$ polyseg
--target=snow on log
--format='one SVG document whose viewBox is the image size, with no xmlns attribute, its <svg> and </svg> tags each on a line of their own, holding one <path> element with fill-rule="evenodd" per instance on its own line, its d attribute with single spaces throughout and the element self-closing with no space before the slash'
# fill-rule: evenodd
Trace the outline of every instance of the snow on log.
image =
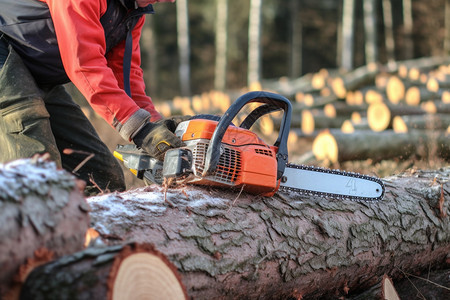
<svg viewBox="0 0 450 300">
<path fill-rule="evenodd" d="M 57 169 L 56 164 L 46 161 L 42 156 L 31 159 L 18 160 L 7 164 L 0 165 L 0 218 L 1 222 L 0 231 L 0 298 L 14 298 L 26 276 L 35 266 L 64 255 L 83 249 L 86 231 L 88 229 L 89 221 L 88 213 L 89 207 L 74 176 L 63 170 Z"/>
<path fill-rule="evenodd" d="M 152 186 L 127 192 L 87 198 L 92 208 L 91 215 L 92 225 L 100 234 L 104 242 L 112 244 L 130 241 L 151 243 L 177 266 L 189 296 L 195 299 L 228 299 L 251 298 L 266 299 L 335 297 L 356 295 L 381 281 L 385 273 L 394 280 L 402 276 L 403 272 L 415 273 L 438 266 L 449 268 L 450 238 L 450 168 L 435 171 L 421 171 L 385 178 L 386 196 L 381 202 L 363 203 L 294 194 L 278 193 L 273 197 L 261 197 L 224 190 L 189 186 L 165 191 L 162 187 Z"/>
<path fill-rule="evenodd" d="M 21 293 L 21 300 L 72 299 L 166 299 L 188 299 L 175 267 L 164 255 L 154 249 L 153 245 L 129 243 L 131 244 L 119 245 L 98 248 L 94 247 L 66 256 L 37 268 L 28 276 Z"/>
</svg>

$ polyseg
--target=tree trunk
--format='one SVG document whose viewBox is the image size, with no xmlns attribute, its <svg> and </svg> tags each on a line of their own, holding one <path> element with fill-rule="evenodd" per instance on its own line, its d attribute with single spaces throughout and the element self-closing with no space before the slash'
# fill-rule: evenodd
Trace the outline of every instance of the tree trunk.
<svg viewBox="0 0 450 300">
<path fill-rule="evenodd" d="M 387 61 L 389 63 L 393 63 L 395 60 L 395 48 L 394 33 L 393 22 L 392 7 L 391 0 L 382 0 L 383 14 L 384 25 L 385 37 L 385 42 Z"/>
<path fill-rule="evenodd" d="M 249 87 L 253 84 L 261 82 L 261 49 L 262 51 L 261 44 L 262 20 L 262 0 L 250 0 L 249 24 L 248 35 L 248 77 L 247 81 Z"/>
<path fill-rule="evenodd" d="M 342 25 L 342 50 L 340 50 L 342 56 L 341 61 L 341 67 L 348 71 L 353 70 L 353 62 L 354 56 L 353 58 L 354 36 L 354 9 L 355 5 L 354 0 L 343 0 Z"/>
<path fill-rule="evenodd" d="M 298 0 L 290 0 L 290 46 L 289 69 L 289 73 L 291 78 L 295 78 L 299 77 L 302 73 L 302 43 L 303 39 L 302 30 L 302 23 L 300 19 L 299 12 L 300 4 Z"/>
<path fill-rule="evenodd" d="M 450 0 L 445 0 L 445 31 L 444 50 L 444 54 L 448 56 L 449 54 L 450 56 Z"/>
<path fill-rule="evenodd" d="M 413 58 L 414 54 L 414 44 L 412 36 L 413 32 L 413 23 L 412 4 L 412 0 L 404 0 L 402 1 L 403 7 L 403 33 L 404 43 L 403 47 L 404 59 L 409 59 Z"/>
<path fill-rule="evenodd" d="M 365 52 L 366 64 L 378 62 L 377 35 L 377 28 L 376 5 L 376 0 L 364 0 L 363 4 L 364 16 L 365 45 Z"/>
<path fill-rule="evenodd" d="M 42 158 L 20 160 L 0 166 L 0 219 L 2 224 L 0 228 L 0 299 L 14 299 L 21 285 L 28 274 L 33 268 L 54 258 L 78 251 L 84 248 L 85 237 L 89 222 L 88 212 L 89 207 L 83 195 L 84 182 L 78 186 L 75 177 L 65 171 L 57 169 L 53 162 L 47 162 Z"/>
<path fill-rule="evenodd" d="M 88 248 L 81 252 L 66 256 L 35 269 L 28 277 L 22 289 L 20 300 L 71 299 L 183 299 L 187 299 L 186 291 L 175 268 L 164 255 L 159 252 L 150 244 L 133 244 L 96 248 Z"/>
<path fill-rule="evenodd" d="M 216 19 L 216 35 L 215 44 L 216 48 L 215 71 L 215 77 L 214 86 L 216 90 L 220 91 L 224 91 L 226 87 L 227 69 L 227 60 L 228 20 L 228 0 L 217 0 Z"/>
<path fill-rule="evenodd" d="M 178 42 L 179 64 L 179 70 L 180 90 L 182 96 L 191 96 L 190 69 L 190 49 L 189 26 L 189 16 L 188 5 L 187 0 L 176 0 L 177 14 L 177 34 Z"/>
<path fill-rule="evenodd" d="M 272 197 L 261 197 L 233 192 L 228 189 L 217 189 L 188 186 L 164 191 L 162 187 L 152 186 L 138 190 L 89 198 L 93 226 L 107 242 L 112 243 L 131 240 L 141 242 L 150 241 L 177 266 L 189 296 L 195 299 L 276 299 L 299 298 L 307 299 L 339 297 L 347 292 L 358 293 L 378 283 L 385 273 L 396 279 L 404 272 L 410 272 L 449 265 L 447 257 L 450 250 L 450 180 L 450 168 L 432 172 L 421 171 L 383 179 L 386 185 L 386 195 L 384 200 L 376 203 L 365 203 L 333 200 L 290 193 L 279 193 Z"/>
</svg>

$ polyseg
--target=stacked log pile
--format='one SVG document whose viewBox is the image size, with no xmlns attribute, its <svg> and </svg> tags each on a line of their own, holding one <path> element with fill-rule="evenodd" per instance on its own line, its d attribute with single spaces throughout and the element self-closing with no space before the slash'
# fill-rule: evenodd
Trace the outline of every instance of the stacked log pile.
<svg viewBox="0 0 450 300">
<path fill-rule="evenodd" d="M 305 94 L 302 90 L 296 91 L 295 106 L 304 105 L 300 116 L 301 126 L 295 130 L 297 121 L 293 123 L 293 130 L 301 138 L 306 135 L 313 135 L 312 153 L 317 160 L 327 163 L 340 163 L 346 161 L 370 159 L 374 162 L 387 159 L 407 159 L 411 157 L 422 159 L 439 158 L 443 160 L 450 160 L 450 58 L 424 58 L 386 66 L 372 65 L 365 66 L 348 73 L 325 77 L 316 92 L 309 91 Z M 323 97 L 326 93 L 328 101 L 324 104 Z"/>
<path fill-rule="evenodd" d="M 261 86 L 251 87 L 251 90 L 262 89 L 282 94 L 291 99 L 293 106 L 293 114 L 289 144 L 291 152 L 295 151 L 302 139 L 313 141 L 312 152 L 316 160 L 331 164 L 347 161 L 372 159 L 374 162 L 385 159 L 406 159 L 412 156 L 421 159 L 439 158 L 443 160 L 450 160 L 450 57 L 432 57 L 399 62 L 387 65 L 370 64 L 346 73 L 323 69 L 314 74 L 309 74 L 294 80 L 283 78 L 276 81 L 264 81 Z M 231 95 L 213 92 L 190 98 L 178 98 L 160 105 L 159 109 L 167 116 L 174 114 L 197 114 L 210 113 L 220 115 L 226 110 L 234 99 L 245 91 Z M 270 137 L 275 135 L 280 123 L 281 115 L 272 115 L 262 119 L 254 129 L 264 136 Z"/>
</svg>

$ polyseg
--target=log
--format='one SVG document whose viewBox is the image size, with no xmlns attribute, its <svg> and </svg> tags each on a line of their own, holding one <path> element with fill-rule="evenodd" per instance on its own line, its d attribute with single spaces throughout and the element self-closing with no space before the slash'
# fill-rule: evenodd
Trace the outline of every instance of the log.
<svg viewBox="0 0 450 300">
<path fill-rule="evenodd" d="M 78 251 L 84 248 L 85 235 L 89 224 L 88 211 L 89 207 L 83 195 L 84 182 L 77 181 L 73 175 L 63 170 L 57 168 L 55 163 L 46 161 L 45 156 L 37 156 L 31 159 L 24 159 L 0 165 L 0 219 L 2 224 L 0 228 L 0 288 L 0 299 L 14 299 L 27 275 L 33 268 L 54 258 Z"/>
<path fill-rule="evenodd" d="M 352 71 L 345 74 L 340 77 L 337 77 L 333 80 L 331 85 L 334 93 L 337 97 L 343 99 L 349 91 L 352 91 L 367 85 L 373 84 L 376 76 L 380 71 L 380 66 L 376 64 L 369 64 L 355 69 Z"/>
<path fill-rule="evenodd" d="M 390 102 L 394 104 L 397 104 L 404 99 L 406 90 L 405 84 L 404 83 L 399 77 L 395 76 L 391 76 L 388 80 L 386 87 L 386 91 L 387 97 Z"/>
<path fill-rule="evenodd" d="M 394 284 L 391 278 L 385 274 L 380 282 L 376 285 L 372 287 L 368 290 L 354 297 L 350 297 L 347 299 L 356 300 L 374 299 L 387 300 L 400 300 L 398 293 L 394 286 Z"/>
<path fill-rule="evenodd" d="M 450 125 L 450 115 L 446 114 L 427 114 L 423 115 L 419 115 L 399 116 L 394 117 L 393 124 L 392 126 L 394 131 L 401 132 L 399 126 L 406 128 L 406 131 L 413 129 L 423 129 L 432 130 L 445 131 Z"/>
<path fill-rule="evenodd" d="M 441 300 L 450 299 L 450 269 L 440 269 L 436 270 L 428 270 L 420 274 L 403 273 L 404 278 L 393 283 L 394 284 L 398 293 L 402 295 L 402 299 L 432 299 Z"/>
<path fill-rule="evenodd" d="M 21 291 L 21 300 L 72 299 L 187 299 L 186 291 L 174 266 L 163 254 L 159 252 L 150 244 L 129 243 L 129 244 L 104 247 L 93 247 L 61 258 L 36 268 L 28 277 Z"/>
<path fill-rule="evenodd" d="M 382 132 L 366 131 L 368 130 L 355 131 L 349 134 L 337 130 L 323 131 L 316 137 L 313 143 L 312 150 L 317 160 L 322 161 L 327 161 L 333 163 L 358 160 L 364 160 L 369 159 L 374 162 L 378 162 L 382 160 L 393 159 L 405 160 L 414 155 L 418 158 L 434 158 L 438 157 L 448 161 L 449 157 L 450 142 L 449 135 L 443 132 L 412 130 L 406 133 L 397 133 L 392 130 L 386 130 Z"/>
<path fill-rule="evenodd" d="M 441 99 L 443 94 L 443 90 L 431 91 L 425 88 L 416 86 L 414 86 L 407 89 L 405 96 L 405 100 L 406 104 L 415 106 L 420 104 L 422 102 L 430 100 L 434 100 Z"/>
<path fill-rule="evenodd" d="M 450 103 L 448 103 L 441 101 L 426 101 L 420 105 L 423 110 L 429 113 L 433 113 L 450 114 Z"/>
<path fill-rule="evenodd" d="M 328 109 L 330 112 L 325 114 L 331 117 L 338 116 L 342 116 L 347 117 L 351 116 L 354 112 L 359 112 L 357 113 L 364 114 L 367 110 L 368 106 L 367 104 L 357 105 L 349 105 L 343 102 L 337 102 L 326 105 L 324 108 L 325 113 Z"/>
<path fill-rule="evenodd" d="M 417 115 L 424 114 L 428 112 L 428 110 L 422 107 L 404 105 L 400 104 L 396 105 L 380 102 L 378 103 L 374 103 L 369 106 L 367 110 L 367 117 L 370 128 L 374 131 L 382 131 L 387 129 L 392 126 L 392 121 L 395 116 L 404 115 Z"/>
<path fill-rule="evenodd" d="M 189 296 L 195 299 L 300 299 L 331 299 L 346 295 L 345 291 L 357 294 L 378 283 L 386 273 L 394 280 L 401 276 L 397 268 L 409 272 L 450 265 L 447 256 L 450 250 L 450 168 L 433 171 L 417 171 L 383 179 L 386 185 L 386 195 L 384 200 L 376 203 L 362 203 L 344 200 L 340 201 L 291 193 L 278 193 L 273 197 L 261 197 L 234 192 L 229 189 L 217 189 L 188 186 L 166 190 L 162 187 L 152 186 L 127 192 L 92 197 L 87 200 L 92 207 L 91 215 L 93 227 L 97 230 L 105 243 L 116 243 L 130 240 L 140 242 L 150 241 L 177 266 Z"/>
<path fill-rule="evenodd" d="M 319 129 L 332 128 L 338 128 L 342 126 L 343 122 L 347 119 L 345 116 L 341 116 L 331 117 L 326 115 L 323 110 L 309 110 L 305 109 L 302 113 L 301 118 L 301 128 L 305 134 L 310 134 Z"/>
</svg>

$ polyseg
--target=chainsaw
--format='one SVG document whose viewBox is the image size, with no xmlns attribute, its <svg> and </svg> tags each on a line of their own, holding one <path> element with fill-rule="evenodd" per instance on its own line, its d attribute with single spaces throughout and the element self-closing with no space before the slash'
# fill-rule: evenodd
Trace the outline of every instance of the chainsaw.
<svg viewBox="0 0 450 300">
<path fill-rule="evenodd" d="M 288 154 L 287 143 L 290 127 L 292 107 L 288 99 L 275 93 L 258 91 L 246 93 L 238 98 L 221 117 L 210 115 L 199 115 L 180 123 L 174 132 L 184 143 L 184 147 L 167 150 L 163 162 L 151 157 L 135 145 L 118 145 L 114 152 L 114 156 L 123 162 L 138 178 L 142 179 L 148 184 L 161 184 L 169 182 L 173 184 L 191 184 L 229 187 L 260 195 L 271 196 L 278 191 L 291 191 L 326 197 L 364 201 L 375 201 L 383 199 L 385 187 L 382 181 L 378 178 L 351 172 L 288 163 Z M 268 145 L 250 129 L 261 116 L 283 110 L 278 137 L 273 145 Z M 238 127 L 231 122 L 246 105 L 252 105 L 249 113 L 244 116 Z"/>
</svg>

